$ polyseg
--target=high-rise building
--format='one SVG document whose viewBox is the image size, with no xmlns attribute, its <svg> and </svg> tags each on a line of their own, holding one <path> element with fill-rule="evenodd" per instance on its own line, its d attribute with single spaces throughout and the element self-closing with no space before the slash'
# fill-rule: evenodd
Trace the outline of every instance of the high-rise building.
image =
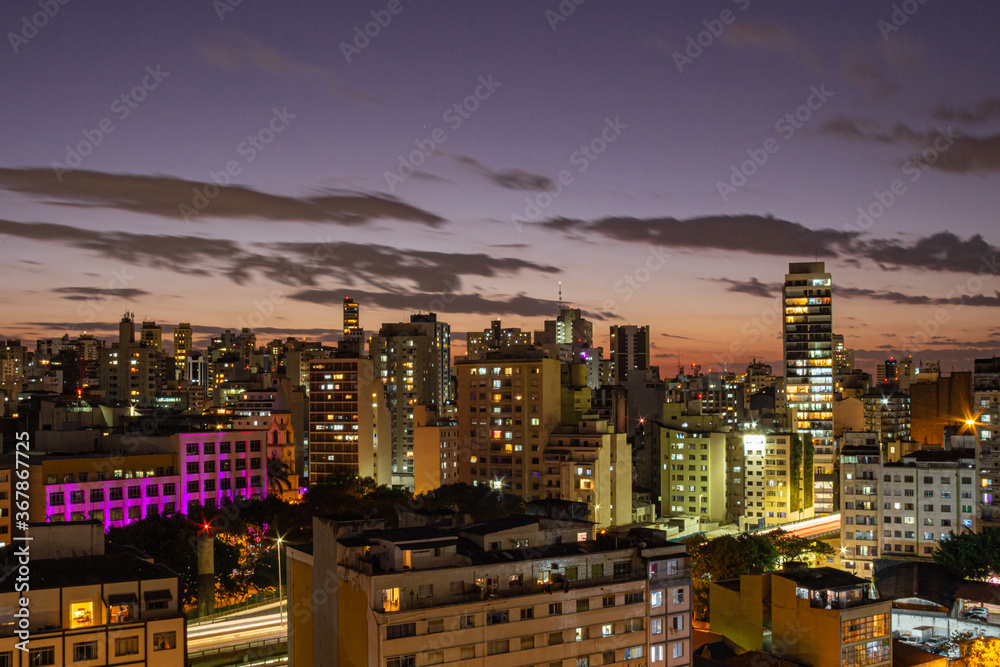
<svg viewBox="0 0 1000 667">
<path fill-rule="evenodd" d="M 343 335 L 346 336 L 350 334 L 360 327 L 359 310 L 360 308 L 358 303 L 348 296 L 344 298 L 343 311 Z"/>
<path fill-rule="evenodd" d="M 793 433 L 745 433 L 740 438 L 743 445 L 743 464 L 741 470 L 731 472 L 743 476 L 743 501 L 744 513 L 740 523 L 742 528 L 768 528 L 812 517 L 811 490 L 803 488 L 807 478 L 804 466 L 804 453 L 801 439 Z"/>
<path fill-rule="evenodd" d="M 626 381 L 631 373 L 644 371 L 650 368 L 650 342 L 648 326 L 625 325 L 613 325 L 610 329 L 610 353 L 613 372 L 613 380 L 617 383 L 622 383 Z"/>
<path fill-rule="evenodd" d="M 823 262 L 790 263 L 783 287 L 784 319 L 783 329 L 784 375 L 787 406 L 797 410 L 797 432 L 810 435 L 814 453 L 814 497 L 816 515 L 831 514 L 837 510 L 836 495 L 837 490 L 833 436 L 833 380 L 831 278 Z"/>
<path fill-rule="evenodd" d="M 841 514 L 841 568 L 860 576 L 871 577 L 873 573 L 873 561 L 880 557 L 879 546 L 881 541 L 882 521 L 882 498 L 879 491 L 883 476 L 882 470 L 883 460 L 877 434 L 866 432 L 845 432 L 840 450 L 841 490 L 842 505 Z M 909 531 L 917 530 L 911 525 Z"/>
<path fill-rule="evenodd" d="M 100 385 L 108 400 L 127 402 L 134 406 L 151 401 L 155 397 L 157 388 L 158 356 L 154 348 L 147 347 L 136 341 L 134 317 L 133 313 L 125 313 L 119 325 L 119 340 L 108 347 L 102 349 L 100 369 L 101 375 Z"/>
<path fill-rule="evenodd" d="M 561 422 L 561 364 L 557 359 L 539 358 L 535 359 L 503 359 L 488 361 L 463 361 L 456 364 L 458 392 L 458 424 L 461 441 L 458 465 L 459 481 L 477 485 L 489 484 L 494 488 L 520 495 L 527 501 L 547 497 L 542 477 L 545 467 L 542 457 L 550 435 Z"/>
<path fill-rule="evenodd" d="M 390 449 L 388 439 L 387 413 L 379 381 L 373 375 L 372 361 L 364 358 L 336 358 L 332 359 L 315 359 L 310 362 L 308 479 L 310 485 L 322 483 L 338 474 L 356 474 L 362 477 L 373 477 L 378 484 L 390 484 Z"/>
<path fill-rule="evenodd" d="M 662 464 L 659 493 L 662 516 L 693 515 L 701 522 L 723 522 L 727 512 L 726 489 L 726 443 L 730 428 L 720 414 L 688 415 L 680 403 L 666 403 L 663 407 L 663 421 L 660 427 Z"/>
<path fill-rule="evenodd" d="M 981 503 L 983 524 L 993 527 L 1000 526 L 1000 356 L 989 359 L 976 359 L 973 381 L 973 413 L 971 417 L 976 434 L 976 465 L 980 476 L 982 488 L 979 493 L 979 499 Z"/>
<path fill-rule="evenodd" d="M 835 382 L 835 389 L 840 392 L 842 380 L 853 372 L 855 363 L 855 355 L 854 350 L 846 347 L 844 334 L 833 334 L 832 339 L 833 369 L 833 374 Z"/>
<path fill-rule="evenodd" d="M 190 323 L 186 322 L 182 322 L 174 329 L 173 336 L 173 350 L 176 369 L 176 379 L 190 379 L 187 375 L 187 361 L 191 354 L 192 350 L 193 332 Z"/>
<path fill-rule="evenodd" d="M 385 399 L 390 411 L 390 438 L 392 450 L 392 472 L 395 483 L 413 488 L 414 406 L 418 404 L 440 406 L 451 399 L 450 326 L 438 321 L 435 313 L 411 315 L 409 323 L 393 323 L 383 324 L 378 334 L 371 337 L 369 348 L 376 377 L 381 381 Z"/>
<path fill-rule="evenodd" d="M 149 320 L 144 320 L 140 332 L 140 343 L 145 346 L 153 349 L 158 353 L 162 353 L 162 328 L 155 321 Z"/>
</svg>

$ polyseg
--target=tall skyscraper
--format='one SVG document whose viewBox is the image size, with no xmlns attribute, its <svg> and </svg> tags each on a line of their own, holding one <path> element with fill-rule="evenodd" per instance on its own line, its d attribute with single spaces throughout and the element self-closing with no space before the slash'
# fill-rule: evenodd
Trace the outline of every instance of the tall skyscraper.
<svg viewBox="0 0 1000 667">
<path fill-rule="evenodd" d="M 101 350 L 100 369 L 100 386 L 108 400 L 124 402 L 134 406 L 149 402 L 156 394 L 157 382 L 158 356 L 153 348 L 147 347 L 136 341 L 134 317 L 133 313 L 125 313 L 119 324 L 119 341 Z"/>
<path fill-rule="evenodd" d="M 650 368 L 650 342 L 648 326 L 625 325 L 615 325 L 610 327 L 610 352 L 613 369 L 613 381 L 620 383 L 625 382 L 633 371 L 642 372 Z"/>
<path fill-rule="evenodd" d="M 438 321 L 435 313 L 411 315 L 409 323 L 384 323 L 378 333 L 372 336 L 369 349 L 376 377 L 381 380 L 390 413 L 390 435 L 392 446 L 392 464 L 393 482 L 413 487 L 414 417 L 413 406 L 418 404 L 441 406 L 451 398 L 450 325 Z"/>
<path fill-rule="evenodd" d="M 193 334 L 191 326 L 188 322 L 180 322 L 173 332 L 173 345 L 177 379 L 187 379 L 186 374 L 187 359 L 189 358 L 193 349 L 192 344 Z"/>
<path fill-rule="evenodd" d="M 833 369 L 831 296 L 832 292 L 831 274 L 827 273 L 823 262 L 790 263 L 783 287 L 784 316 L 783 339 L 784 377 L 788 407 L 797 409 L 797 427 L 800 434 L 811 436 L 814 451 L 813 472 L 815 513 L 819 515 L 836 512 L 835 491 L 837 487 L 833 435 Z"/>
<path fill-rule="evenodd" d="M 359 312 L 359 304 L 348 296 L 344 298 L 343 311 L 343 334 L 347 336 L 360 327 Z"/>
<path fill-rule="evenodd" d="M 308 479 L 310 485 L 325 482 L 339 474 L 357 474 L 362 477 L 373 477 L 378 484 L 390 484 L 390 450 L 387 438 L 387 416 L 379 382 L 373 375 L 371 360 L 362 358 L 339 358 L 335 359 L 315 359 L 310 362 Z"/>
</svg>

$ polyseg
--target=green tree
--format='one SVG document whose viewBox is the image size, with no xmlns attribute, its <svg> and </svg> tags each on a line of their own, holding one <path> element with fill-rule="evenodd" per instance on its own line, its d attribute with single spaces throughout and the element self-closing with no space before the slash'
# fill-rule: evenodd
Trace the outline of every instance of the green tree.
<svg viewBox="0 0 1000 667">
<path fill-rule="evenodd" d="M 955 569 L 967 579 L 985 580 L 1000 573 L 1000 528 L 985 528 L 979 533 L 969 531 L 956 535 L 952 533 L 947 539 L 941 539 L 933 555 L 935 562 Z"/>
<path fill-rule="evenodd" d="M 779 564 L 779 552 L 767 534 L 753 533 L 744 533 L 736 536 L 728 535 L 708 541 L 700 536 L 687 541 L 692 567 L 692 576 L 694 583 L 694 609 L 696 618 L 707 621 L 708 615 L 709 583 L 738 578 L 741 574 L 759 574 L 774 570 Z"/>
<path fill-rule="evenodd" d="M 107 538 L 109 545 L 135 548 L 152 557 L 154 561 L 167 566 L 179 575 L 182 601 L 186 604 L 193 604 L 197 597 L 197 542 L 202 526 L 189 520 L 182 515 L 175 514 L 168 516 L 143 519 L 119 528 L 110 528 Z M 238 583 L 232 575 L 239 565 L 239 549 L 215 538 L 214 543 L 215 565 L 218 589 L 224 596 L 238 593 Z"/>
</svg>

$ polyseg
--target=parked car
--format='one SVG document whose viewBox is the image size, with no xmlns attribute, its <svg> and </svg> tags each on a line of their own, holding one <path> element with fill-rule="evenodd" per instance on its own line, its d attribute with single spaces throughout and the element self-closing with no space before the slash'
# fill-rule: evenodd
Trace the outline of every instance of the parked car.
<svg viewBox="0 0 1000 667">
<path fill-rule="evenodd" d="M 921 641 L 920 638 L 912 635 L 900 635 L 898 639 L 902 642 L 915 646 L 920 645 Z"/>
<path fill-rule="evenodd" d="M 922 643 L 924 646 L 929 649 L 936 652 L 944 646 L 949 641 L 947 637 L 935 636 Z"/>
<path fill-rule="evenodd" d="M 983 607 L 968 607 L 962 611 L 962 618 L 987 622 L 989 621 L 989 612 L 987 608 Z"/>
</svg>

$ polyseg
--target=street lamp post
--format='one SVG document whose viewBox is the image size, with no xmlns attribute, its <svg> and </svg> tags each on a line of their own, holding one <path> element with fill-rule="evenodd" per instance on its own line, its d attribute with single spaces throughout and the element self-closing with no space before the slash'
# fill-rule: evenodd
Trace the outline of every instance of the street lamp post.
<svg viewBox="0 0 1000 667">
<path fill-rule="evenodd" d="M 278 563 L 279 593 L 279 622 L 284 624 L 282 589 L 281 546 L 283 540 L 279 535 L 277 539 Z"/>
</svg>

